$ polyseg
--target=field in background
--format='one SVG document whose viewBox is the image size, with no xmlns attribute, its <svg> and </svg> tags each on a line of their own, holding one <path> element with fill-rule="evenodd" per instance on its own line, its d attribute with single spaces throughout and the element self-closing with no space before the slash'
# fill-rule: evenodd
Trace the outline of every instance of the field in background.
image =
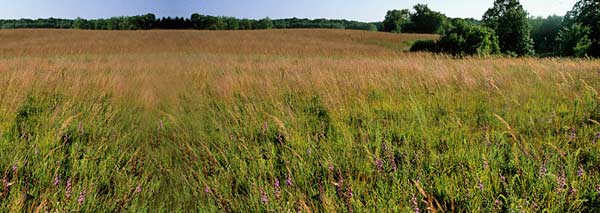
<svg viewBox="0 0 600 213">
<path fill-rule="evenodd" d="M 217 31 L 89 31 L 65 30 L 1 30 L 0 35 L 0 157 L 0 210 L 97 211 L 163 211 L 180 210 L 253 212 L 258 211 L 293 212 L 449 210 L 454 211 L 597 211 L 600 207 L 600 61 L 575 59 L 497 58 L 456 58 L 404 52 L 415 39 L 436 39 L 430 35 L 402 35 L 356 31 L 327 30 Z"/>
</svg>

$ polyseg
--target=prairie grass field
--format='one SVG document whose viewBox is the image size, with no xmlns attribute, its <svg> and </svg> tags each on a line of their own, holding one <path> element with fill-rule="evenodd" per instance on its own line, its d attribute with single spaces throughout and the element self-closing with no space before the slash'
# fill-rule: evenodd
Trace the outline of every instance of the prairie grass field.
<svg viewBox="0 0 600 213">
<path fill-rule="evenodd" d="M 479 57 L 456 58 L 451 56 L 405 52 L 415 40 L 438 38 L 432 35 L 398 34 L 342 30 L 170 31 L 0 30 L 0 180 L 0 211 L 99 212 L 420 212 L 437 211 L 470 212 L 600 212 L 600 61 L 595 59 Z"/>
</svg>

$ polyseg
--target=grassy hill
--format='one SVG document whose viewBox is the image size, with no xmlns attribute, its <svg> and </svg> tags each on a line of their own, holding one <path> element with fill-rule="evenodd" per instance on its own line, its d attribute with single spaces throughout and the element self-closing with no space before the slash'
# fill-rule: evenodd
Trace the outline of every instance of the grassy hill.
<svg viewBox="0 0 600 213">
<path fill-rule="evenodd" d="M 436 39 L 433 35 L 414 35 L 335 30 L 211 31 L 88 31 L 66 30 L 1 30 L 0 36 L 0 176 L 4 187 L 0 188 L 0 211 L 196 211 L 273 212 L 393 211 L 439 210 L 454 211 L 597 211 L 600 206 L 600 95 L 600 61 L 579 59 L 493 58 L 454 58 L 446 56 L 403 52 L 416 39 Z"/>
</svg>

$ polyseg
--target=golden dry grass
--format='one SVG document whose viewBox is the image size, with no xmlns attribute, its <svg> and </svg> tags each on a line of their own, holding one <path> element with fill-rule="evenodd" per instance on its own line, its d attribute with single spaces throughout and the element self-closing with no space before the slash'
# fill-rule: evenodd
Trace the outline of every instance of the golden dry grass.
<svg viewBox="0 0 600 213">
<path fill-rule="evenodd" d="M 34 146 L 52 160 L 65 160 L 50 154 L 65 147 L 59 143 L 69 129 L 90 128 L 94 132 L 79 138 L 84 160 L 66 159 L 79 169 L 66 171 L 46 159 L 28 160 L 41 167 L 32 170 L 44 185 L 25 193 L 34 193 L 35 198 L 26 204 L 16 195 L 0 201 L 0 207 L 25 208 L 42 207 L 57 210 L 97 210 L 93 206 L 103 206 L 109 210 L 198 209 L 253 211 L 288 211 L 302 209 L 337 211 L 346 209 L 401 211 L 409 210 L 412 197 L 440 199 L 442 210 L 494 210 L 493 201 L 503 195 L 507 210 L 530 201 L 548 205 L 561 201 L 566 207 L 576 202 L 553 191 L 554 181 L 535 176 L 542 163 L 557 175 L 567 172 L 569 180 L 580 181 L 572 186 L 580 191 L 592 191 L 599 174 L 592 164 L 579 162 L 580 153 L 597 156 L 597 146 L 587 146 L 600 127 L 591 121 L 599 117 L 600 62 L 596 60 L 549 58 L 453 58 L 448 56 L 404 52 L 413 40 L 437 38 L 431 35 L 415 35 L 336 30 L 196 31 L 90 31 L 68 30 L 1 30 L 0 39 L 0 133 L 15 132 L 24 110 L 38 103 L 27 97 L 37 97 L 49 102 L 56 93 L 62 97 L 59 106 L 39 115 L 27 137 L 22 133 L 0 134 L 0 151 L 14 153 L 0 157 L 0 169 L 25 162 Z M 64 189 L 47 189 L 57 172 L 77 178 L 76 185 L 96 195 L 85 207 L 73 200 L 64 200 Z M 285 178 L 282 174 L 293 175 L 297 188 L 288 188 L 284 200 L 275 201 L 270 191 L 270 204 L 264 205 L 259 198 L 262 190 L 272 190 L 273 180 Z M 329 182 L 338 182 L 340 177 L 346 178 L 346 183 L 360 199 L 341 196 Z M 383 159 L 387 171 L 392 169 L 387 154 L 403 159 L 397 173 L 378 171 L 374 162 Z M 108 198 L 98 186 L 108 179 L 117 190 Z M 576 129 L 580 143 L 566 143 L 570 128 Z M 507 192 L 498 178 L 509 175 L 509 185 L 520 189 Z M 144 170 L 139 176 L 116 165 L 138 166 Z M 272 138 L 285 138 L 285 150 L 276 149 Z M 582 164 L 587 170 L 586 179 L 577 179 L 575 172 Z M 139 183 L 145 189 L 138 200 L 131 190 Z M 246 189 L 243 193 L 230 192 L 232 184 Z M 493 170 L 479 166 L 484 159 L 489 161 Z M 478 181 L 488 186 L 480 192 L 475 192 Z M 15 140 L 27 141 L 26 145 L 11 147 Z M 156 130 L 165 121 L 166 133 Z M 580 199 L 596 200 L 581 192 Z M 271 148 L 280 154 L 268 158 Z M 205 186 L 214 190 L 206 195 Z M 308 149 L 314 150 L 315 155 L 306 154 Z M 335 172 L 326 168 L 335 164 Z M 535 210 L 531 205 L 521 209 Z M 572 209 L 591 209 L 576 206 Z"/>
</svg>

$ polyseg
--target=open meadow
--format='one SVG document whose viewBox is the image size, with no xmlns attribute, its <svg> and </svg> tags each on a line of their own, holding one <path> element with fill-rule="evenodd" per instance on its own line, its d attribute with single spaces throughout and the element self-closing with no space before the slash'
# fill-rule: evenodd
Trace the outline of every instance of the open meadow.
<svg viewBox="0 0 600 213">
<path fill-rule="evenodd" d="M 418 39 L 437 39 L 434 35 L 402 34 L 341 30 L 173 31 L 1 30 L 0 35 L 0 180 L 0 211 L 169 212 L 373 212 L 444 211 L 461 212 L 600 211 L 600 61 L 595 59 L 479 57 L 456 58 L 451 56 L 405 52 Z"/>
</svg>

